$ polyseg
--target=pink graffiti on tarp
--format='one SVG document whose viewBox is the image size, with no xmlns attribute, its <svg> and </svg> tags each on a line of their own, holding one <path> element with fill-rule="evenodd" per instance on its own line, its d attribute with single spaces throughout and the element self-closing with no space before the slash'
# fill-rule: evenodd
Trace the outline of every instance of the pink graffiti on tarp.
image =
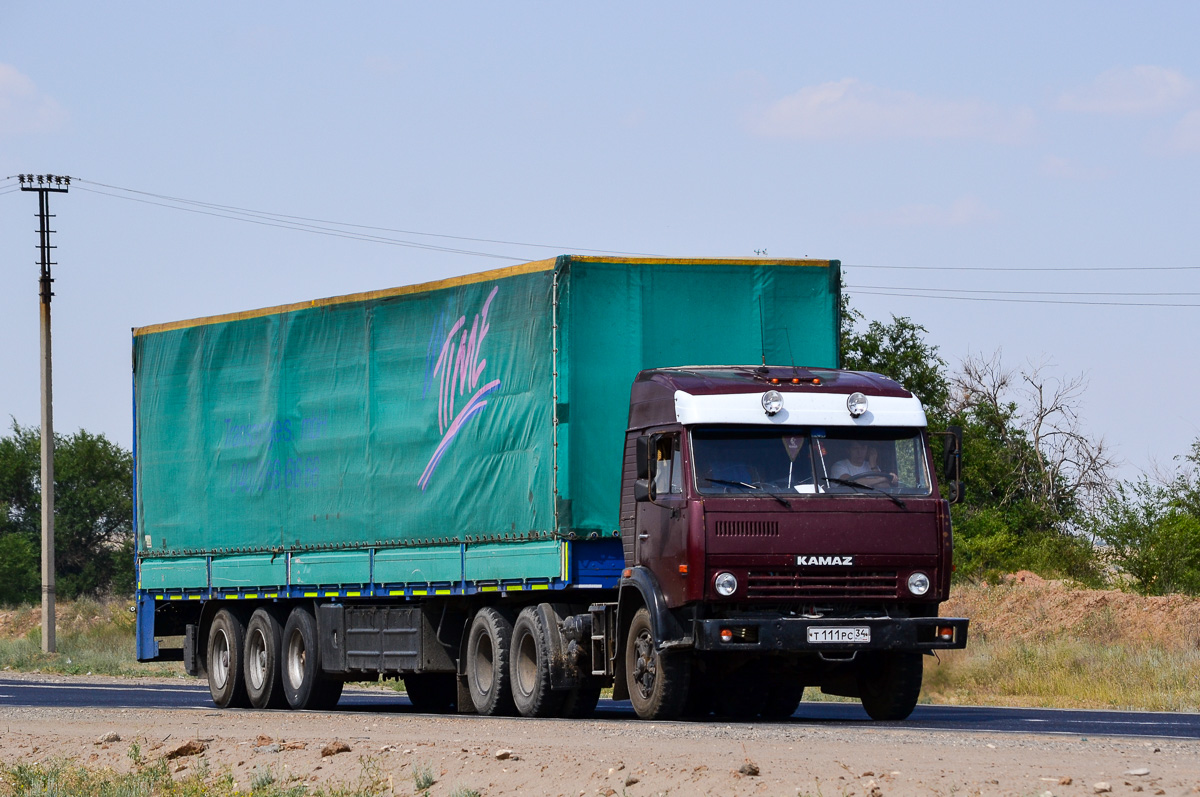
<svg viewBox="0 0 1200 797">
<path fill-rule="evenodd" d="M 498 291 L 498 286 L 493 288 L 473 322 L 469 331 L 465 329 L 466 315 L 461 316 L 452 326 L 444 342 L 432 373 L 438 379 L 438 426 L 442 437 L 418 482 L 421 489 L 425 490 L 441 458 L 468 420 L 480 413 L 487 405 L 486 396 L 500 387 L 500 380 L 496 379 L 479 386 L 479 382 L 488 361 L 480 357 L 484 340 L 489 330 L 488 311 L 491 303 Z M 457 398 L 472 391 L 471 396 L 456 414 Z"/>
</svg>

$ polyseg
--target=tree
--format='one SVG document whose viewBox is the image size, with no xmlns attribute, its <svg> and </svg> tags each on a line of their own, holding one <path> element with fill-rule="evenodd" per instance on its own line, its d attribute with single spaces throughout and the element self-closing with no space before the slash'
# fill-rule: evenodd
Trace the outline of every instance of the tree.
<svg viewBox="0 0 1200 797">
<path fill-rule="evenodd" d="M 1132 483 L 1121 483 L 1090 517 L 1089 531 L 1106 546 L 1104 552 L 1108 561 L 1128 577 L 1133 588 L 1145 595 L 1164 595 L 1175 591 L 1200 595 L 1200 439 L 1192 443 L 1190 453 L 1182 457 L 1183 465 L 1175 474 L 1156 482 L 1144 476 Z"/>
<path fill-rule="evenodd" d="M 949 384 L 946 377 L 947 365 L 938 352 L 938 347 L 925 341 L 928 330 L 907 317 L 892 316 L 890 325 L 875 320 L 869 322 L 865 331 L 859 332 L 857 326 L 865 317 L 850 306 L 847 298 L 843 293 L 841 319 L 841 343 L 843 367 L 852 370 L 876 372 L 897 381 L 919 398 L 932 420 L 941 417 L 949 395 Z"/>
<path fill-rule="evenodd" d="M 947 410 L 950 419 L 964 427 L 964 476 L 968 485 L 967 500 L 954 511 L 959 572 L 966 576 L 986 577 L 1016 569 L 1028 569 L 1047 574 L 1066 575 L 1088 583 L 1100 583 L 1100 568 L 1088 537 L 1079 532 L 1089 509 L 1112 492 L 1112 460 L 1103 441 L 1091 438 L 1082 429 L 1079 412 L 1085 382 L 1079 377 L 1063 380 L 1045 375 L 1045 365 L 1014 371 L 1003 366 L 999 352 L 988 358 L 969 356 L 953 379 L 953 392 Z"/>
<path fill-rule="evenodd" d="M 114 588 L 132 590 L 132 454 L 103 437 L 80 430 L 72 435 L 55 435 L 55 547 L 56 593 L 67 598 L 99 594 Z M 40 459 L 40 435 L 37 427 L 23 427 L 13 421 L 11 434 L 0 439 L 0 580 L 0 603 L 37 600 L 40 582 L 41 510 Z"/>
</svg>

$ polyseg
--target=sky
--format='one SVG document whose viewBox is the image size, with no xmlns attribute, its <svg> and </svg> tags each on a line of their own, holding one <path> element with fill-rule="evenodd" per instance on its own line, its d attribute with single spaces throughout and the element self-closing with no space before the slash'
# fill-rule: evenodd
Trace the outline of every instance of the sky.
<svg viewBox="0 0 1200 797">
<path fill-rule="evenodd" d="M 439 279 L 566 253 L 612 252 L 701 257 L 816 257 L 841 260 L 851 304 L 871 320 L 905 315 L 923 326 L 953 371 L 965 357 L 999 357 L 1011 369 L 1038 367 L 1050 378 L 1087 380 L 1077 407 L 1085 430 L 1110 445 L 1124 478 L 1167 466 L 1200 435 L 1200 377 L 1195 350 L 1200 324 L 1200 259 L 1196 253 L 1200 182 L 1200 4 L 1077 2 L 831 4 L 768 1 L 755 3 L 296 3 L 5 3 L 0 6 L 0 417 L 39 424 L 37 199 L 11 178 L 25 173 L 71 175 L 70 192 L 51 196 L 55 250 L 53 319 L 54 429 L 98 432 L 131 446 L 131 327 Z"/>
</svg>

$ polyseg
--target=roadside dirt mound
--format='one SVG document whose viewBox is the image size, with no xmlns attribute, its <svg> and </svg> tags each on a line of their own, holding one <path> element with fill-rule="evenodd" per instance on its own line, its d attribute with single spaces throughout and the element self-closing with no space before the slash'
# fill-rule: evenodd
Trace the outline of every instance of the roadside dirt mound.
<svg viewBox="0 0 1200 797">
<path fill-rule="evenodd" d="M 971 638 L 978 640 L 1035 642 L 1064 637 L 1109 644 L 1118 643 L 1159 647 L 1172 650 L 1200 647 L 1200 599 L 1186 596 L 1145 597 L 1120 591 L 1080 589 L 1062 581 L 1044 579 L 1032 573 L 1022 571 L 1005 577 L 1002 584 L 957 585 L 951 591 L 951 599 L 942 605 L 941 614 L 948 616 L 965 616 L 971 618 Z"/>
</svg>

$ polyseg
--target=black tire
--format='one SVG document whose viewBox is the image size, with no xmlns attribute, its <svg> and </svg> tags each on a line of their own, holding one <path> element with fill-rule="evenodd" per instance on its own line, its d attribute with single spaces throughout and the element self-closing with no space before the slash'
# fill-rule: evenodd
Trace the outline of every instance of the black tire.
<svg viewBox="0 0 1200 797">
<path fill-rule="evenodd" d="M 320 710 L 332 709 L 337 706 L 345 686 L 344 680 L 321 677 L 316 684 L 315 693 L 309 703 L 309 708 Z"/>
<path fill-rule="evenodd" d="M 552 691 L 550 680 L 550 654 L 551 646 L 550 633 L 557 633 L 557 629 L 547 629 L 538 606 L 529 606 L 521 611 L 513 627 L 510 654 L 510 685 L 515 707 L 522 716 L 540 718 L 558 716 L 566 693 Z"/>
<path fill-rule="evenodd" d="M 578 719 L 589 718 L 593 715 L 601 695 L 602 687 L 585 684 L 571 689 L 564 693 L 563 703 L 559 715 L 566 718 Z"/>
<path fill-rule="evenodd" d="M 287 708 L 287 701 L 283 691 L 281 660 L 281 646 L 283 635 L 283 626 L 275 615 L 263 607 L 255 611 L 246 627 L 244 650 L 244 675 L 246 692 L 251 706 L 261 709 L 270 709 Z"/>
<path fill-rule="evenodd" d="M 640 719 L 663 720 L 674 719 L 680 716 L 686 703 L 691 667 L 688 657 L 678 651 L 657 649 L 648 610 L 642 607 L 635 614 L 630 625 L 625 648 L 626 677 L 632 706 Z"/>
<path fill-rule="evenodd" d="M 689 719 L 705 719 L 713 713 L 715 700 L 715 688 L 708 673 L 700 666 L 700 662 L 693 660 L 693 665 L 691 670 L 687 700 L 684 707 L 682 716 Z"/>
<path fill-rule="evenodd" d="M 209 628 L 207 650 L 206 667 L 211 696 L 215 704 L 220 708 L 245 707 L 249 705 L 243 671 L 245 628 L 241 619 L 228 609 L 221 609 L 215 615 Z"/>
<path fill-rule="evenodd" d="M 912 712 L 919 697 L 923 675 L 923 654 L 910 652 L 877 653 L 866 657 L 859 664 L 858 677 L 860 696 L 863 707 L 871 718 L 878 721 L 897 721 L 906 719 Z"/>
<path fill-rule="evenodd" d="M 305 607 L 296 607 L 291 612 L 284 627 L 281 646 L 282 678 L 283 690 L 288 704 L 294 709 L 323 709 L 336 705 L 343 685 L 341 681 L 327 679 L 322 676 L 319 665 L 319 647 L 315 617 Z"/>
<path fill-rule="evenodd" d="M 477 713 L 488 716 L 510 716 L 516 713 L 510 686 L 510 670 L 509 657 L 511 649 L 512 625 L 509 619 L 495 608 L 485 607 L 478 611 L 472 621 L 468 634 L 466 665 L 466 677 L 471 699 Z"/>
<path fill-rule="evenodd" d="M 409 700 L 417 711 L 425 713 L 451 713 L 455 711 L 457 702 L 457 679 L 454 673 L 435 673 L 408 674 L 404 676 L 405 689 Z"/>
<path fill-rule="evenodd" d="M 795 713 L 802 701 L 805 684 L 793 674 L 777 674 L 771 678 L 767 691 L 766 700 L 761 712 L 762 719 L 777 721 L 788 719 Z"/>
<path fill-rule="evenodd" d="M 768 695 L 768 680 L 764 665 L 759 662 L 750 662 L 732 671 L 719 676 L 713 694 L 713 704 L 715 713 L 719 716 L 737 720 L 749 720 L 757 717 L 766 708 Z"/>
</svg>

